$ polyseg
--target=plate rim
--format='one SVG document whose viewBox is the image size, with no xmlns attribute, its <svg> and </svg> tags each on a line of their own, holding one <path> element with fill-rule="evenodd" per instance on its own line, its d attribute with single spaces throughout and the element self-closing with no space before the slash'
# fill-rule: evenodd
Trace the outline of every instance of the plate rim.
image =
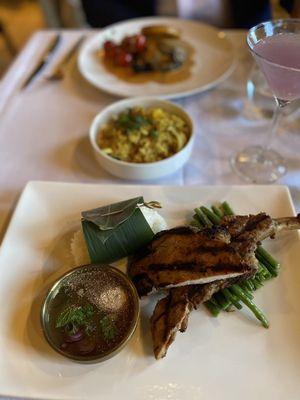
<svg viewBox="0 0 300 400">
<path fill-rule="evenodd" d="M 186 189 L 187 188 L 199 187 L 204 188 L 241 188 L 245 187 L 249 188 L 253 187 L 254 188 L 259 187 L 264 188 L 268 188 L 272 187 L 276 188 L 280 188 L 285 191 L 294 215 L 295 216 L 297 215 L 294 202 L 293 201 L 290 190 L 288 185 L 275 184 L 271 185 L 263 184 L 260 185 L 256 184 L 246 184 L 224 185 L 220 184 L 212 185 L 193 184 L 187 185 L 165 185 L 145 184 L 141 185 L 137 184 L 111 183 L 69 182 L 58 181 L 44 180 L 29 180 L 25 185 L 22 190 L 17 201 L 15 206 L 12 212 L 5 231 L 3 234 L 3 238 L 0 244 L 0 257 L 8 235 L 11 229 L 11 225 L 13 224 L 21 204 L 25 196 L 27 191 L 32 187 L 41 185 L 64 186 L 74 186 L 113 187 L 120 188 L 124 187 L 129 188 L 135 188 L 139 187 L 151 189 L 152 188 L 177 188 L 181 187 Z"/>
</svg>

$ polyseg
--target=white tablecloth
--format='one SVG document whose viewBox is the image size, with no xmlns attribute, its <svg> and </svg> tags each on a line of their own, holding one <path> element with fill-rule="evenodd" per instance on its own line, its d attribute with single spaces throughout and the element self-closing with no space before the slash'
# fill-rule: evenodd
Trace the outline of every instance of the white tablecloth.
<svg viewBox="0 0 300 400">
<path fill-rule="evenodd" d="M 90 123 L 94 116 L 104 107 L 118 99 L 104 93 L 88 84 L 77 70 L 75 57 L 70 63 L 65 80 L 58 82 L 46 82 L 41 77 L 47 73 L 46 69 L 32 85 L 20 92 L 20 86 L 36 63 L 40 54 L 53 33 L 45 30 L 34 35 L 2 81 L 0 101 L 0 189 L 0 241 L 14 206 L 22 189 L 28 180 L 46 180 L 76 182 L 115 183 L 133 183 L 118 180 L 101 169 L 94 159 L 89 144 L 87 134 Z M 246 100 L 246 81 L 253 62 L 245 43 L 245 32 L 238 31 L 234 32 L 227 32 L 235 45 L 237 57 L 237 66 L 231 77 L 214 89 L 201 94 L 177 100 L 191 115 L 195 122 L 196 140 L 191 159 L 182 170 L 168 177 L 148 183 L 185 185 L 194 184 L 240 184 L 245 183 L 232 172 L 228 160 L 229 156 L 248 144 L 261 143 L 270 121 L 258 118 L 249 118 L 249 111 Z M 275 140 L 274 145 L 288 161 L 289 173 L 278 182 L 289 185 L 297 210 L 300 211 L 300 160 L 298 155 L 300 148 L 300 123 L 299 114 L 295 113 L 284 121 Z M 78 31 L 62 31 L 63 41 L 47 69 L 50 70 L 78 36 Z"/>
<path fill-rule="evenodd" d="M 20 86 L 36 63 L 40 54 L 53 33 L 49 32 L 38 32 L 28 43 L 1 83 L 0 110 L 0 242 L 13 209 L 20 193 L 28 180 L 46 180 L 76 182 L 111 183 L 132 183 L 116 179 L 101 169 L 94 159 L 89 144 L 87 134 L 91 120 L 102 108 L 117 99 L 92 87 L 80 76 L 74 59 L 70 64 L 66 78 L 60 82 L 44 82 L 41 77 L 25 90 L 20 91 Z M 231 171 L 228 161 L 229 156 L 248 144 L 258 143 L 262 141 L 268 125 L 268 121 L 260 118 L 249 118 L 249 108 L 245 98 L 246 94 L 245 85 L 253 61 L 247 51 L 244 32 L 228 32 L 235 46 L 238 60 L 236 69 L 230 78 L 213 90 L 178 101 L 191 115 L 195 122 L 196 134 L 196 141 L 191 159 L 183 169 L 171 176 L 148 183 L 185 185 L 192 184 L 240 184 L 244 182 Z M 300 211 L 300 161 L 298 156 L 300 147 L 300 120 L 296 113 L 284 121 L 274 144 L 288 160 L 289 172 L 279 183 L 289 185 L 297 210 Z M 63 42 L 49 68 L 51 69 L 78 36 L 79 31 L 63 32 Z"/>
</svg>

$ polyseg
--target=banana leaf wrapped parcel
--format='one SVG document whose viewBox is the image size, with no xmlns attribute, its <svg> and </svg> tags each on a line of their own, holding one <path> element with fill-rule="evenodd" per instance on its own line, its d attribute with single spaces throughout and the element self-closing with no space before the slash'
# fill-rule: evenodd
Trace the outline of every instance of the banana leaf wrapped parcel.
<svg viewBox="0 0 300 400">
<path fill-rule="evenodd" d="M 76 263 L 81 264 L 87 261 L 94 263 L 100 262 L 109 263 L 127 256 L 134 253 L 140 248 L 150 242 L 156 233 L 167 228 L 166 222 L 163 218 L 154 208 L 161 208 L 159 203 L 155 201 L 145 202 L 142 196 L 134 198 L 100 207 L 90 210 L 81 212 L 81 218 L 82 232 L 76 232 L 71 243 L 71 249 Z"/>
</svg>

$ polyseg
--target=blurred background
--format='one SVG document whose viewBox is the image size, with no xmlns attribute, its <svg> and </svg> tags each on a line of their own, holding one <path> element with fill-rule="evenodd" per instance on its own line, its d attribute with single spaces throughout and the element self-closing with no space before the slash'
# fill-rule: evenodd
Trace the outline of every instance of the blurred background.
<svg viewBox="0 0 300 400">
<path fill-rule="evenodd" d="M 10 64 L 32 34 L 39 29 L 100 27 L 116 21 L 133 17 L 156 14 L 163 15 L 179 15 L 185 18 L 198 19 L 223 28 L 246 28 L 265 19 L 285 17 L 293 14 L 293 0 L 273 0 L 269 1 L 259 0 L 242 1 L 238 0 L 197 0 L 183 0 L 179 1 L 163 0 L 156 2 L 156 8 L 153 7 L 154 1 L 150 0 L 56 0 L 0 0 L 0 80 Z M 197 10 L 194 8 L 197 2 Z M 248 9 L 246 3 L 250 3 Z M 230 8 L 233 12 L 229 13 Z"/>
</svg>

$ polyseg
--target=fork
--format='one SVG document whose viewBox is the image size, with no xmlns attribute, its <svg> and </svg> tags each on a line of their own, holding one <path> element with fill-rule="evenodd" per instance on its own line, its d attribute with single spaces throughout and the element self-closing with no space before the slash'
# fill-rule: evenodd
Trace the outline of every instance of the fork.
<svg viewBox="0 0 300 400">
<path fill-rule="evenodd" d="M 65 72 L 65 68 L 68 63 L 73 55 L 77 50 L 80 46 L 85 38 L 85 35 L 82 35 L 74 44 L 69 50 L 58 65 L 56 67 L 53 72 L 44 78 L 48 81 L 56 81 L 61 80 L 64 78 Z"/>
</svg>

